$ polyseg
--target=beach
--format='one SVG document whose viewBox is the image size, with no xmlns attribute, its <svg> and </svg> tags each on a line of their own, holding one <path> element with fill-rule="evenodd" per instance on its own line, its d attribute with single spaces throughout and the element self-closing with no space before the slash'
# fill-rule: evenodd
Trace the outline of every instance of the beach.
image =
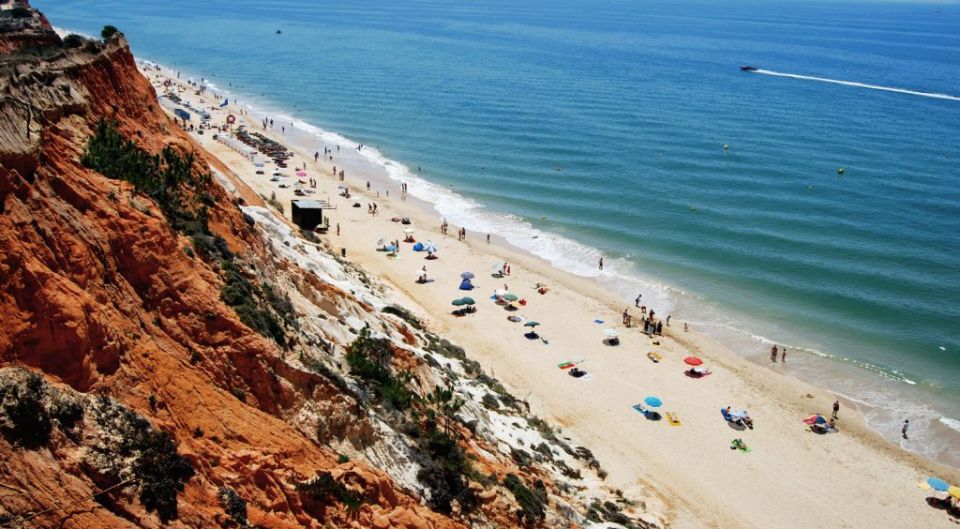
<svg viewBox="0 0 960 529">
<path fill-rule="evenodd" d="M 426 204 L 411 198 L 404 201 L 400 183 L 347 169 L 343 183 L 332 174 L 341 154 L 333 146 L 333 160 L 314 161 L 314 153 L 296 148 L 287 168 L 279 170 L 290 187 L 282 188 L 270 179 L 275 166 L 268 162 L 260 175 L 251 160 L 213 138 L 214 130 L 192 135 L 219 163 L 214 166 L 250 205 L 261 205 L 273 195 L 289 220 L 293 198 L 322 199 L 336 207 L 325 212 L 332 228 L 319 238 L 382 285 L 386 295 L 421 318 L 430 329 L 464 347 L 472 359 L 528 403 L 535 413 L 562 428 L 562 435 L 592 450 L 608 474 L 607 482 L 625 491 L 650 499 L 650 505 L 662 510 L 671 527 L 790 528 L 878 527 L 899 528 L 945 526 L 945 514 L 928 506 L 916 484 L 932 475 L 957 483 L 959 473 L 899 448 L 868 429 L 850 402 L 842 400 L 837 433 L 818 435 L 808 431 L 802 420 L 816 413 L 829 417 L 835 395 L 748 360 L 699 332 L 695 323 L 685 332 L 683 318 L 673 317 L 661 336 L 652 337 L 619 322 L 625 303 L 594 280 L 565 273 L 534 255 L 503 244 L 495 232 L 489 244 L 485 234 L 469 231 L 462 242 L 455 237 L 459 226 L 451 225 L 446 236 L 439 231 L 443 219 Z M 200 93 L 169 71 L 147 68 L 144 72 L 161 94 L 166 80 L 190 106 L 210 112 L 213 125 L 224 124 L 228 114 L 245 121 L 247 128 L 293 147 L 284 137 L 293 134 L 290 122 L 261 129 L 259 116 L 243 115 L 235 104 L 222 108 L 211 90 Z M 403 241 L 396 257 L 388 257 L 377 241 L 402 241 L 408 227 L 417 241 L 436 243 L 438 260 L 427 260 Z M 681 425 L 646 418 L 632 408 L 651 395 L 663 400 L 662 413 L 676 413 Z M 722 418 L 721 408 L 748 409 L 756 429 L 736 430 Z M 306 165 L 306 179 L 318 180 L 314 193 L 298 198 L 294 193 L 294 167 Z M 699 356 L 712 374 L 698 379 L 685 375 L 685 357 Z M 477 312 L 461 317 L 452 315 L 452 300 L 467 295 L 476 299 Z M 503 288 L 525 302 L 511 313 L 489 298 Z M 525 324 L 507 320 L 512 315 L 540 323 L 535 340 L 527 337 Z M 463 272 L 475 273 L 474 291 L 458 290 Z M 570 361 L 590 375 L 577 379 L 558 365 Z M 620 345 L 605 345 L 604 328 L 619 332 Z M 751 451 L 730 449 L 733 439 L 742 439 Z M 509 276 L 491 277 L 505 263 L 509 263 Z M 415 282 L 425 265 L 429 283 Z M 348 186 L 352 198 L 340 197 L 340 185 Z M 657 364 L 647 356 L 653 350 L 663 357 Z M 344 157 L 356 145 L 339 145 Z M 630 314 L 637 319 L 641 311 L 630 305 Z M 378 214 L 368 213 L 368 206 L 376 203 Z M 409 225 L 392 220 L 410 218 Z"/>
</svg>

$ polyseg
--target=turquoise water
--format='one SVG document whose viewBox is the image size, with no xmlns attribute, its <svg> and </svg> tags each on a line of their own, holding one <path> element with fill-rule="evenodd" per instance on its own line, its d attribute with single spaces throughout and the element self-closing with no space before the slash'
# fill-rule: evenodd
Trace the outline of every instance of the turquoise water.
<svg viewBox="0 0 960 529">
<path fill-rule="evenodd" d="M 264 111 L 280 112 L 370 146 L 368 164 L 396 160 L 381 169 L 385 176 L 411 181 L 411 193 L 431 201 L 442 215 L 473 232 L 492 231 L 572 272 L 594 277 L 629 301 L 641 290 L 648 304 L 714 334 L 747 356 L 762 358 L 771 340 L 791 347 L 789 372 L 825 385 L 860 402 L 872 426 L 894 440 L 903 418 L 910 417 L 914 439 L 903 446 L 960 467 L 960 100 L 933 95 L 960 96 L 960 6 L 925 4 L 738 2 L 507 2 L 401 2 L 225 1 L 36 1 L 55 25 L 92 34 L 107 22 L 125 31 L 137 55 L 199 75 Z M 737 70 L 745 62 L 770 71 L 910 90 L 913 94 Z M 609 263 L 601 275 L 595 265 L 601 253 Z"/>
</svg>

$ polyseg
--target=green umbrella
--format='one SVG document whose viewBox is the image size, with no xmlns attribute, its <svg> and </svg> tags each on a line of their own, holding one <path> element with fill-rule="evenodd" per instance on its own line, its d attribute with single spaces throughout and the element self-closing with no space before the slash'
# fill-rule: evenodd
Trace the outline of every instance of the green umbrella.
<svg viewBox="0 0 960 529">
<path fill-rule="evenodd" d="M 517 301 L 520 298 L 514 294 L 512 294 L 508 293 L 503 296 L 503 299 L 509 302 Z"/>
<path fill-rule="evenodd" d="M 469 297 L 465 297 L 458 300 L 460 301 L 465 305 L 472 305 L 476 304 L 475 300 L 473 298 Z"/>
<path fill-rule="evenodd" d="M 462 298 L 458 299 L 456 299 L 452 301 L 452 305 L 457 306 L 461 306 L 466 304 L 464 299 Z"/>
<path fill-rule="evenodd" d="M 526 327 L 535 327 L 540 325 L 540 323 L 536 321 L 528 321 L 523 325 Z"/>
</svg>

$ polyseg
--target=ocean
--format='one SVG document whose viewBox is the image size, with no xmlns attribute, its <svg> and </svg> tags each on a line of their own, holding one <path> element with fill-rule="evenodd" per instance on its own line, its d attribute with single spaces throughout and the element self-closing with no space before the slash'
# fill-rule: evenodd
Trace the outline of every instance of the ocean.
<svg viewBox="0 0 960 529">
<path fill-rule="evenodd" d="M 275 118 L 293 122 L 317 144 L 339 144 L 352 155 L 351 166 L 410 184 L 410 191 L 468 234 L 490 232 L 575 274 L 592 277 L 630 304 L 639 292 L 646 304 L 715 336 L 750 359 L 763 362 L 772 343 L 789 347 L 787 372 L 855 400 L 871 426 L 894 443 L 960 468 L 960 5 L 924 3 L 623 1 L 330 1 L 36 0 L 35 4 L 59 27 L 94 35 L 107 23 L 126 33 L 136 55 L 179 70 Z M 899 426 L 911 419 L 911 440 L 899 439 Z M 740 72 L 741 64 L 755 65 L 758 72 Z"/>
</svg>

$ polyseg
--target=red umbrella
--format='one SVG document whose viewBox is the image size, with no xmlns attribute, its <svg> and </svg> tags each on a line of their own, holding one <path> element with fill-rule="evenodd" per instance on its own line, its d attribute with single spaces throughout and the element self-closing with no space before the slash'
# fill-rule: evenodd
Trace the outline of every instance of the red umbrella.
<svg viewBox="0 0 960 529">
<path fill-rule="evenodd" d="M 685 363 L 692 366 L 699 366 L 703 364 L 703 362 L 700 358 L 693 356 L 689 356 L 684 359 Z"/>
</svg>

